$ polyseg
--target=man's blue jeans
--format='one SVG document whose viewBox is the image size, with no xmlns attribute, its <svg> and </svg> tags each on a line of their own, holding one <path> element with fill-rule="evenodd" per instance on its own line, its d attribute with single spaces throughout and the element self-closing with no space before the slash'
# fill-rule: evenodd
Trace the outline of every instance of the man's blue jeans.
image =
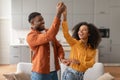
<svg viewBox="0 0 120 80">
<path fill-rule="evenodd" d="M 83 78 L 84 72 L 79 72 L 75 70 L 73 70 L 73 69 L 68 67 L 63 73 L 62 78 L 62 80 L 83 80 Z"/>
<path fill-rule="evenodd" d="M 31 79 L 34 80 L 58 80 L 57 71 L 52 71 L 54 72 L 50 72 L 50 74 L 42 74 L 34 72 L 32 72 Z"/>
</svg>

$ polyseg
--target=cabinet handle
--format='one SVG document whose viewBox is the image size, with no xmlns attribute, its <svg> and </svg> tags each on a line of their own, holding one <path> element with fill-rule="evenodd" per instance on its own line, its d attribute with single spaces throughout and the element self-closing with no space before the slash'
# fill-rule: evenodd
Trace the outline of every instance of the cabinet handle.
<svg viewBox="0 0 120 80">
<path fill-rule="evenodd" d="M 13 56 L 14 58 L 18 58 L 20 56 Z"/>
<path fill-rule="evenodd" d="M 15 48 L 19 48 L 16 46 L 12 47 Z"/>
<path fill-rule="evenodd" d="M 25 47 L 30 48 L 28 46 Z"/>
<path fill-rule="evenodd" d="M 102 54 L 100 54 L 100 57 L 104 57 L 104 55 Z"/>
<path fill-rule="evenodd" d="M 112 50 L 112 40 L 110 40 L 110 53 Z"/>
</svg>

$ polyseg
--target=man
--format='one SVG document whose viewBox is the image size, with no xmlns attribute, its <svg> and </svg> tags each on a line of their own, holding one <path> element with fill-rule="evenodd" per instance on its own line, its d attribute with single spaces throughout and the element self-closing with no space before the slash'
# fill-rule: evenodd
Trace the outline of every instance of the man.
<svg viewBox="0 0 120 80">
<path fill-rule="evenodd" d="M 27 41 L 33 53 L 32 60 L 32 65 L 33 63 L 32 70 L 32 74 L 31 79 L 34 80 L 58 80 L 57 73 L 57 72 L 60 68 L 59 63 L 59 59 L 64 63 L 65 61 L 64 56 L 64 52 L 62 47 L 59 43 L 55 37 L 59 29 L 60 23 L 61 14 L 62 14 L 65 9 L 65 5 L 61 2 L 62 3 L 58 3 L 57 8 L 57 12 L 53 22 L 50 28 L 47 30 L 44 25 L 44 19 L 40 13 L 36 12 L 34 12 L 29 15 L 29 19 L 28 20 L 31 25 L 31 30 L 29 34 L 27 36 Z"/>
</svg>

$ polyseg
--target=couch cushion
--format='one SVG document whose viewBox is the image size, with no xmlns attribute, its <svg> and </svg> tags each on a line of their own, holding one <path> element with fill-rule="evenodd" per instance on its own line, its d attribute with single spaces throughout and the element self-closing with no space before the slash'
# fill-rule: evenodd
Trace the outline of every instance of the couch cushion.
<svg viewBox="0 0 120 80">
<path fill-rule="evenodd" d="M 105 74 L 101 76 L 96 80 L 114 80 L 114 77 L 109 73 L 103 73 Z"/>
<path fill-rule="evenodd" d="M 104 74 L 104 65 L 101 63 L 96 63 L 92 66 L 94 67 L 89 68 L 85 73 L 84 76 L 84 80 L 95 80 L 99 77 Z"/>
<path fill-rule="evenodd" d="M 6 73 L 8 74 L 3 74 L 4 77 L 8 80 L 15 80 L 15 78 L 14 73 Z"/>
<path fill-rule="evenodd" d="M 16 73 L 15 76 L 15 80 L 30 80 L 32 78 L 28 75 L 30 74 L 26 74 L 22 72 L 20 73 Z"/>
<path fill-rule="evenodd" d="M 32 63 L 21 62 L 17 64 L 17 73 L 23 72 L 27 74 L 31 75 L 32 65 Z"/>
<path fill-rule="evenodd" d="M 30 76 L 29 75 L 22 72 L 18 73 L 11 73 L 3 74 L 4 77 L 8 80 L 30 80 Z"/>
</svg>

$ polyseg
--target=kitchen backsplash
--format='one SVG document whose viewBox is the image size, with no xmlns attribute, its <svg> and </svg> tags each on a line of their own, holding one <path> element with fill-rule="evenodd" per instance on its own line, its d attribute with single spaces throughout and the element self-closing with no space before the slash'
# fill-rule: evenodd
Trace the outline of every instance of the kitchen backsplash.
<svg viewBox="0 0 120 80">
<path fill-rule="evenodd" d="M 29 31 L 30 30 L 16 30 L 12 29 L 12 33 L 11 37 L 12 41 L 11 39 L 11 44 L 20 44 L 21 43 L 21 39 L 23 39 L 22 44 L 26 44 L 26 37 Z"/>
<path fill-rule="evenodd" d="M 26 37 L 30 30 L 14 30 L 13 28 L 12 33 L 11 40 L 11 44 L 27 44 L 26 39 Z M 59 31 L 56 37 L 60 43 L 67 44 L 62 32 L 62 30 L 59 30 Z M 71 34 L 71 31 L 68 32 Z"/>
</svg>

